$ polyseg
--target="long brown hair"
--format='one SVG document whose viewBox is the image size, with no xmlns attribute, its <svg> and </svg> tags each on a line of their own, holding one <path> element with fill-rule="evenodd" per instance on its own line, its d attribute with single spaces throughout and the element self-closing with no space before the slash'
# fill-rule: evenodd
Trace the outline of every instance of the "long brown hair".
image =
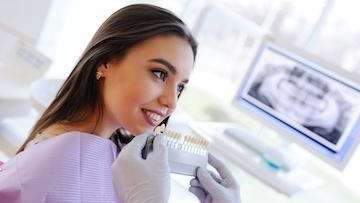
<svg viewBox="0 0 360 203">
<path fill-rule="evenodd" d="M 19 149 L 17 153 L 23 151 L 27 143 L 34 139 L 38 134 L 51 125 L 60 123 L 64 124 L 82 121 L 86 119 L 93 112 L 97 109 L 99 114 L 98 120 L 102 117 L 103 105 L 101 100 L 99 82 L 95 79 L 97 68 L 113 59 L 121 59 L 131 47 L 157 35 L 174 34 L 188 41 L 192 49 L 195 58 L 197 50 L 197 43 L 184 23 L 170 11 L 156 6 L 144 4 L 135 4 L 122 8 L 114 13 L 102 24 L 93 37 L 86 48 L 72 71 L 58 92 L 55 98 L 49 106 L 40 117 L 33 127 L 28 137 Z"/>
</svg>

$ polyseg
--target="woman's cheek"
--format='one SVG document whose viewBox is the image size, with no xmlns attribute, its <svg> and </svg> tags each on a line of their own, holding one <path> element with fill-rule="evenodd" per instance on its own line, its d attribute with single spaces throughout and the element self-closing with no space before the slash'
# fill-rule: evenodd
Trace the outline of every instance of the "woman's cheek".
<svg viewBox="0 0 360 203">
<path fill-rule="evenodd" d="M 156 99 L 160 94 L 161 96 L 161 86 L 160 88 L 158 84 L 150 83 L 147 84 L 149 85 L 145 85 L 138 89 L 137 94 L 133 94 L 136 95 L 136 98 L 134 98 L 135 100 L 144 102 L 151 101 L 154 99 Z"/>
</svg>

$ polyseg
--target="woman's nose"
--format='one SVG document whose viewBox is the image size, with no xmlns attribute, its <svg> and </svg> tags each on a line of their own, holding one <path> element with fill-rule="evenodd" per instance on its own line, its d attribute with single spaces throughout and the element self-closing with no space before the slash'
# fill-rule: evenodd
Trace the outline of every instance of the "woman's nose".
<svg viewBox="0 0 360 203">
<path fill-rule="evenodd" d="M 170 110 L 174 110 L 175 109 L 177 104 L 178 96 L 177 88 L 171 87 L 166 87 L 168 88 L 164 88 L 162 93 L 159 98 L 159 103 L 164 106 L 168 107 Z"/>
</svg>

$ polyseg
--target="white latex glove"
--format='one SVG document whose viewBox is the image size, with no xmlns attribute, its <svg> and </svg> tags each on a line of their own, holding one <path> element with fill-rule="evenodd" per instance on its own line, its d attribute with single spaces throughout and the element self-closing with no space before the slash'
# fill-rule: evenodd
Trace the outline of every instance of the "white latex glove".
<svg viewBox="0 0 360 203">
<path fill-rule="evenodd" d="M 218 171 L 219 175 L 216 174 L 203 168 L 198 168 L 197 173 L 197 177 L 190 181 L 190 185 L 189 191 L 195 195 L 199 199 L 201 203 L 240 203 L 240 191 L 239 186 L 234 178 L 230 172 L 223 163 L 210 154 L 209 153 L 208 160 L 209 164 L 212 166 Z"/>
<path fill-rule="evenodd" d="M 117 191 L 119 199 L 124 203 L 161 203 L 168 202 L 170 191 L 170 174 L 169 170 L 167 148 L 161 136 L 155 136 L 153 147 L 153 151 L 149 153 L 146 159 L 141 158 L 141 152 L 146 142 L 147 134 L 143 134 L 134 137 L 132 141 L 124 147 L 115 161 L 112 166 L 114 187 Z"/>
</svg>

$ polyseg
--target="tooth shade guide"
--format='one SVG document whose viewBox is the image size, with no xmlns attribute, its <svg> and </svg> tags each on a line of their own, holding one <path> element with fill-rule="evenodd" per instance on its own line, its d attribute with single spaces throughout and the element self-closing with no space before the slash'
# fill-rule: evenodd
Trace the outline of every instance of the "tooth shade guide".
<svg viewBox="0 0 360 203">
<path fill-rule="evenodd" d="M 207 151 L 209 143 L 207 140 L 201 137 L 187 134 L 183 134 L 175 131 L 166 129 L 165 126 L 160 126 L 155 129 L 154 132 L 157 135 L 164 136 L 166 144 L 168 148 L 168 155 L 170 170 L 173 173 L 181 174 L 185 175 L 196 176 L 196 169 L 199 167 L 206 167 L 207 163 Z"/>
</svg>

